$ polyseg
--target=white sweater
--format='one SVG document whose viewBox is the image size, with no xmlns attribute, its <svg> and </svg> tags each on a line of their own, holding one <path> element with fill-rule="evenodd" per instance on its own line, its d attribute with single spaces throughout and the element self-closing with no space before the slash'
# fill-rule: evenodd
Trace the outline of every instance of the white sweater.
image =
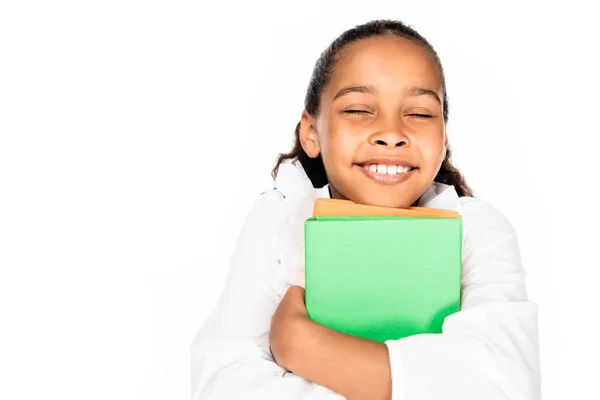
<svg viewBox="0 0 600 400">
<path fill-rule="evenodd" d="M 511 225 L 501 213 L 481 200 L 468 197 L 459 198 L 454 187 L 434 182 L 420 199 L 419 206 L 456 210 L 463 216 L 463 258 L 461 311 L 445 318 L 441 334 L 421 334 L 386 342 L 390 355 L 393 400 L 459 399 L 488 400 L 535 400 L 540 398 L 540 375 L 537 318 L 537 305 L 528 301 L 516 235 Z M 339 395 L 291 373 L 287 373 L 274 362 L 269 347 L 270 320 L 285 291 L 293 284 L 304 286 L 304 262 L 303 223 L 311 215 L 314 198 L 329 197 L 328 186 L 315 190 L 299 163 L 281 165 L 274 189 L 262 194 L 251 210 L 240 235 L 223 292 L 215 309 L 192 342 L 192 400 L 275 399 L 291 400 L 310 399 L 342 399 Z"/>
</svg>

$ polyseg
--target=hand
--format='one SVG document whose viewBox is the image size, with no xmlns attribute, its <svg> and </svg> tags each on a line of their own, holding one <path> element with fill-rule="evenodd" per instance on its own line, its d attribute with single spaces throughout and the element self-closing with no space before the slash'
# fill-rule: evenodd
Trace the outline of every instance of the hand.
<svg viewBox="0 0 600 400">
<path fill-rule="evenodd" d="M 269 337 L 271 350 L 276 363 L 283 368 L 289 371 L 289 359 L 292 353 L 293 348 L 297 338 L 297 327 L 304 321 L 309 320 L 305 304 L 305 290 L 298 286 L 292 286 L 287 291 L 277 308 L 271 321 L 271 325 Z"/>
<path fill-rule="evenodd" d="M 359 399 L 390 399 L 392 388 L 388 349 L 385 344 L 356 337 L 335 331 L 317 323 L 309 318 L 305 304 L 305 289 L 293 285 L 287 291 L 277 308 L 271 321 L 270 340 L 271 351 L 276 363 L 281 367 L 309 381 L 325 387 L 346 398 Z"/>
</svg>

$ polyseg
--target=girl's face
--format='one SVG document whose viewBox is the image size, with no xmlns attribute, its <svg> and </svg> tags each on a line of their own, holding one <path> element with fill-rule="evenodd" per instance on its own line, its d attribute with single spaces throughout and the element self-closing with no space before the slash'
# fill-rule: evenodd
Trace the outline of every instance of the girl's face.
<svg viewBox="0 0 600 400">
<path fill-rule="evenodd" d="M 409 40 L 393 36 L 380 36 L 353 43 L 342 51 L 332 73 L 331 79 L 321 97 L 319 114 L 314 118 L 305 112 L 302 117 L 301 136 L 303 147 L 309 156 L 315 157 L 321 154 L 334 198 L 349 199 L 357 203 L 393 207 L 408 207 L 416 202 L 435 178 L 445 157 L 447 141 L 441 100 L 443 96 L 439 71 L 433 58 L 426 50 Z"/>
</svg>

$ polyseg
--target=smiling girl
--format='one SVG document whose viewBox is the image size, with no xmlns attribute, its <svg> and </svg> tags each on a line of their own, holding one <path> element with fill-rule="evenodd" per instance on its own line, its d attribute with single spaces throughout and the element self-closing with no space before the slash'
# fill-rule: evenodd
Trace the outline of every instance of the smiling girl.
<svg viewBox="0 0 600 400">
<path fill-rule="evenodd" d="M 236 247 L 226 285 L 217 306 L 192 343 L 192 399 L 324 399 L 328 398 L 417 400 L 428 399 L 539 399 L 539 372 L 537 306 L 528 300 L 516 234 L 507 219 L 490 205 L 475 197 L 460 173 L 451 163 L 446 126 L 448 119 L 448 99 L 441 61 L 428 41 L 411 28 L 398 21 L 372 21 L 345 32 L 326 49 L 316 63 L 305 100 L 305 107 L 295 132 L 295 146 L 290 153 L 280 155 L 273 173 L 276 187 L 260 196 L 249 214 Z M 381 343 L 343 334 L 320 325 L 308 318 L 304 301 L 304 271 L 303 222 L 310 216 L 315 198 L 348 199 L 361 204 L 403 208 L 413 205 L 459 211 L 463 218 L 463 250 L 461 310 L 445 319 L 442 334 L 421 334 Z"/>
</svg>

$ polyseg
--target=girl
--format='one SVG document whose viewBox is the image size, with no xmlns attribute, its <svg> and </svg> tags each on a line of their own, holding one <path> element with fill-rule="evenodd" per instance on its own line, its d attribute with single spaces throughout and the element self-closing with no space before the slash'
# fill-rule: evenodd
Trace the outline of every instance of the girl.
<svg viewBox="0 0 600 400">
<path fill-rule="evenodd" d="M 475 198 L 459 171 L 452 165 L 445 128 L 448 118 L 448 103 L 443 70 L 439 58 L 429 42 L 411 28 L 397 21 L 373 21 L 345 32 L 328 47 L 316 63 L 305 101 L 305 109 L 295 130 L 295 144 L 291 153 L 280 155 L 273 173 L 276 188 L 261 195 L 249 214 L 236 247 L 227 281 L 218 305 L 192 343 L 193 399 L 385 399 L 412 400 L 435 399 L 539 399 L 537 306 L 527 301 L 525 278 L 515 234 L 507 219 L 489 204 Z M 310 216 L 314 200 L 320 196 L 351 200 L 358 203 L 392 207 L 420 206 L 456 210 L 463 216 L 463 266 L 461 310 L 445 319 L 442 334 L 422 334 L 380 343 L 336 332 L 309 320 L 304 303 L 303 222 Z"/>
</svg>

